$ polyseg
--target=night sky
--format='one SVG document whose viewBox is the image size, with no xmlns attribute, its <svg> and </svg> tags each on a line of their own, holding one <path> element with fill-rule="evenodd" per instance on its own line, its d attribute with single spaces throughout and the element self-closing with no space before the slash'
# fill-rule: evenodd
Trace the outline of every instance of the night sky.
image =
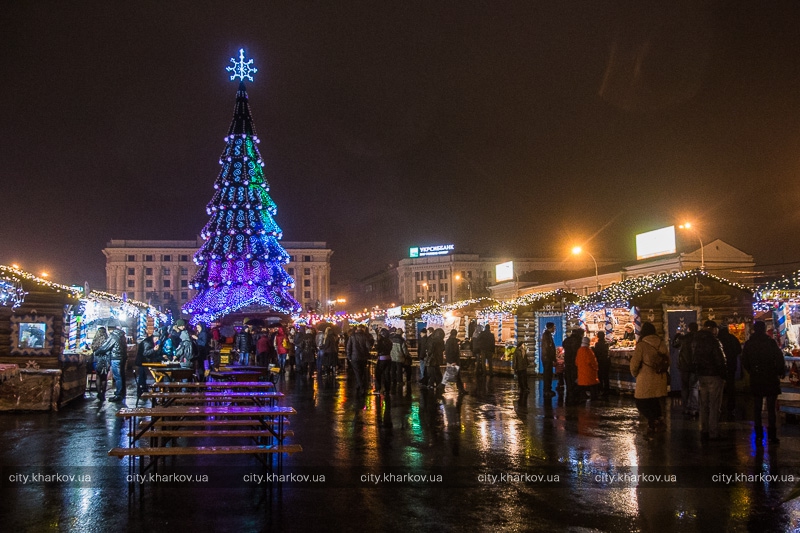
<svg viewBox="0 0 800 533">
<path fill-rule="evenodd" d="M 193 239 L 203 227 L 238 89 L 224 70 L 241 46 L 259 70 L 247 91 L 285 241 L 326 241 L 333 250 L 333 280 L 358 279 L 406 256 L 408 246 L 453 243 L 458 250 L 512 256 L 567 257 L 572 244 L 582 244 L 599 259 L 635 259 L 634 234 L 691 219 L 706 243 L 718 237 L 749 253 L 768 271 L 790 272 L 800 265 L 800 2 L 618 2 L 436 2 L 315 2 L 69 2 L 8 0 L 0 21 L 3 48 L 0 90 L 0 173 L 4 199 L 0 217 L 0 264 L 18 263 L 30 271 L 48 270 L 57 281 L 105 286 L 103 247 L 111 239 Z M 681 251 L 697 246 L 696 236 L 678 235 Z"/>
</svg>

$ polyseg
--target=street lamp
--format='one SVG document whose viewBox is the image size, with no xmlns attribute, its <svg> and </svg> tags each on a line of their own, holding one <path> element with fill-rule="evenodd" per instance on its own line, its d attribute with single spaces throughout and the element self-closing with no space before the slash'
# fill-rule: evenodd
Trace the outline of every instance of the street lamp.
<svg viewBox="0 0 800 533">
<path fill-rule="evenodd" d="M 581 246 L 576 246 L 572 248 L 572 255 L 580 255 L 581 253 L 585 253 L 591 257 L 594 263 L 595 270 L 595 274 L 597 290 L 599 291 L 600 287 L 597 262 L 593 255 L 590 252 L 583 250 Z"/>
<path fill-rule="evenodd" d="M 471 301 L 472 297 L 471 285 L 470 281 L 465 280 L 469 291 L 469 297 Z M 457 281 L 461 281 L 462 279 L 461 275 L 456 273 L 455 278 Z"/>
<path fill-rule="evenodd" d="M 691 223 L 687 222 L 678 226 L 681 229 L 685 229 L 691 231 L 695 234 L 698 239 L 700 243 L 701 259 L 701 265 L 700 267 L 701 271 L 705 271 L 704 264 L 704 246 L 699 234 L 699 233 L 696 229 L 692 227 Z"/>
</svg>

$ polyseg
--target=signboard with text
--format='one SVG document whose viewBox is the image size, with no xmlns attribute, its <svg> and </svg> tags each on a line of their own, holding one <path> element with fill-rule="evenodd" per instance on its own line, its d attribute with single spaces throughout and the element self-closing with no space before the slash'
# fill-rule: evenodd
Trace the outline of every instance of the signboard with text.
<svg viewBox="0 0 800 533">
<path fill-rule="evenodd" d="M 447 244 L 445 245 L 426 246 L 416 247 L 411 247 L 409 250 L 409 257 L 414 258 L 434 256 L 447 255 L 454 251 L 454 244 Z"/>
</svg>

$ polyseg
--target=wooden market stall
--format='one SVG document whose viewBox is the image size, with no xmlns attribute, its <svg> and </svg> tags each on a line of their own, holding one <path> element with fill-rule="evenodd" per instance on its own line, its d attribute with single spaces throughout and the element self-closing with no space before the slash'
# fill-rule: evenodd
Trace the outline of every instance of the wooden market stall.
<svg viewBox="0 0 800 533">
<path fill-rule="evenodd" d="M 601 329 L 606 332 L 607 341 L 611 344 L 611 387 L 619 390 L 632 391 L 636 385 L 628 367 L 634 350 L 634 343 L 621 341 L 625 324 L 633 323 L 636 335 L 643 322 L 652 322 L 669 347 L 679 328 L 684 329 L 690 322 L 697 322 L 700 327 L 707 320 L 714 320 L 719 324 L 728 326 L 730 332 L 744 342 L 752 322 L 753 293 L 749 288 L 697 269 L 689 271 L 632 278 L 612 285 L 603 290 L 580 298 L 570 311 L 592 338 Z M 681 386 L 677 363 L 677 350 L 671 347 L 671 391 L 679 391 Z"/>
<path fill-rule="evenodd" d="M 521 340 L 524 344 L 529 362 L 528 374 L 543 374 L 543 366 L 541 362 L 541 338 L 547 323 L 552 321 L 556 328 L 553 338 L 559 346 L 567 327 L 567 308 L 579 298 L 576 294 L 562 289 L 547 292 L 527 294 L 482 310 L 480 314 L 485 321 L 493 325 L 493 330 L 503 333 L 497 341 L 505 344 L 509 343 L 515 346 Z"/>
<path fill-rule="evenodd" d="M 17 410 L 54 410 L 71 399 L 82 381 L 85 387 L 86 365 L 85 360 L 71 361 L 62 358 L 68 335 L 68 317 L 73 307 L 79 303 L 81 290 L 61 285 L 8 266 L 0 266 L 0 363 L 6 368 L 18 368 L 13 378 L 0 382 L 0 411 Z"/>
</svg>

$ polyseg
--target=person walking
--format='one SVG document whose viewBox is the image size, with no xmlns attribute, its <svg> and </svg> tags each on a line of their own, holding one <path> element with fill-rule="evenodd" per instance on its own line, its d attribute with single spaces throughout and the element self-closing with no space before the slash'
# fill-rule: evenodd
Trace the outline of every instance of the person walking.
<svg viewBox="0 0 800 533">
<path fill-rule="evenodd" d="M 714 321 L 709 320 L 704 323 L 704 327 L 696 333 L 693 343 L 693 356 L 698 377 L 700 393 L 700 407 L 701 439 L 706 440 L 719 438 L 718 427 L 724 382 L 727 375 L 727 366 L 724 352 L 717 336 L 718 328 Z"/>
<path fill-rule="evenodd" d="M 243 326 L 236 334 L 234 338 L 234 347 L 238 354 L 239 358 L 239 366 L 248 366 L 251 352 L 253 352 L 255 348 L 252 335 L 250 330 L 250 326 Z"/>
<path fill-rule="evenodd" d="M 402 336 L 402 330 L 396 330 L 389 338 L 392 343 L 392 347 L 390 352 L 391 362 L 391 385 L 392 389 L 398 388 L 402 390 L 403 384 L 403 379 L 406 356 L 410 355 L 405 341 Z"/>
<path fill-rule="evenodd" d="M 556 395 L 552 387 L 554 369 L 556 362 L 556 348 L 553 336 L 555 329 L 555 324 L 552 322 L 547 322 L 541 337 L 541 359 L 543 368 L 544 380 L 544 398 L 550 398 Z"/>
<path fill-rule="evenodd" d="M 96 375 L 96 381 L 97 399 L 101 401 L 105 401 L 105 395 L 107 387 L 108 375 L 110 368 L 110 363 L 107 353 L 98 351 L 108 338 L 106 327 L 100 326 L 94 336 L 92 341 L 91 348 L 93 355 L 93 364 Z"/>
<path fill-rule="evenodd" d="M 432 336 L 430 336 L 429 353 L 426 363 L 426 371 L 429 375 L 428 388 L 436 389 L 441 385 L 442 379 L 441 367 L 444 361 L 444 353 L 445 349 L 444 332 L 443 328 L 436 328 Z"/>
<path fill-rule="evenodd" d="M 651 439 L 658 428 L 661 417 L 661 398 L 667 396 L 667 372 L 658 373 L 660 360 L 668 356 L 667 347 L 662 338 L 657 335 L 655 327 L 651 322 L 644 322 L 641 327 L 639 340 L 636 344 L 633 356 L 630 362 L 630 372 L 636 380 L 634 395 L 637 408 L 642 416 L 646 417 L 648 426 L 646 438 Z"/>
<path fill-rule="evenodd" d="M 455 365 L 459 368 L 456 372 L 456 383 L 459 394 L 467 394 L 466 390 L 461 377 L 460 345 L 457 336 L 458 332 L 456 329 L 452 329 L 448 338 L 445 344 L 445 361 L 447 365 Z"/>
<path fill-rule="evenodd" d="M 332 327 L 328 326 L 324 332 L 320 352 L 320 361 L 318 364 L 318 378 L 323 375 L 335 376 L 335 368 L 338 361 L 338 337 Z"/>
<path fill-rule="evenodd" d="M 419 332 L 417 343 L 417 349 L 419 365 L 419 382 L 422 386 L 426 384 L 425 367 L 424 361 L 427 356 L 428 340 L 427 331 L 425 328 L 421 328 Z"/>
<path fill-rule="evenodd" d="M 739 340 L 729 332 L 728 326 L 722 326 L 719 330 L 718 339 L 722 346 L 726 361 L 727 373 L 726 371 L 725 395 L 727 400 L 726 405 L 727 415 L 729 419 L 735 418 L 736 390 L 736 373 L 738 368 L 740 356 L 742 352 L 742 346 Z"/>
<path fill-rule="evenodd" d="M 678 361 L 678 369 L 680 374 L 681 384 L 681 392 L 683 411 L 684 417 L 691 418 L 699 416 L 699 399 L 697 389 L 697 377 L 693 351 L 694 338 L 698 330 L 698 325 L 695 321 L 688 324 L 686 332 L 678 332 L 673 341 L 673 346 L 679 350 Z"/>
<path fill-rule="evenodd" d="M 481 338 L 480 336 L 483 331 L 483 326 L 476 323 L 471 340 L 471 346 L 476 365 L 475 372 L 478 375 L 483 375 L 485 372 L 485 366 L 481 358 L 482 354 Z M 431 336 L 431 332 L 429 330 L 429 340 Z"/>
<path fill-rule="evenodd" d="M 750 374 L 750 388 L 753 395 L 753 413 L 755 440 L 757 446 L 762 446 L 764 437 L 762 418 L 762 410 L 765 398 L 768 420 L 768 442 L 776 446 L 780 441 L 777 436 L 776 413 L 777 396 L 781 394 L 780 379 L 785 376 L 786 371 L 783 353 L 774 339 L 768 336 L 766 332 L 766 324 L 762 321 L 756 321 L 753 325 L 753 333 L 745 343 L 742 352 L 742 366 Z"/>
<path fill-rule="evenodd" d="M 527 370 L 528 366 L 528 360 L 523 341 L 519 341 L 517 344 L 513 355 L 512 368 L 516 376 L 520 393 L 523 394 L 529 391 Z M 547 393 L 547 388 L 545 385 L 545 396 Z M 551 381 L 552 379 L 552 366 L 551 368 Z"/>
<path fill-rule="evenodd" d="M 314 372 L 317 352 L 316 334 L 314 328 L 308 327 L 306 329 L 300 345 L 301 361 L 301 365 L 300 370 L 302 375 L 312 378 Z"/>
<path fill-rule="evenodd" d="M 605 338 L 605 333 L 601 331 L 597 333 L 597 340 L 594 345 L 593 349 L 598 365 L 599 393 L 601 398 L 607 399 L 610 393 L 610 369 L 611 365 L 609 351 L 609 346 Z"/>
<path fill-rule="evenodd" d="M 576 355 L 577 380 L 578 390 L 578 402 L 584 402 L 588 391 L 592 400 L 597 400 L 597 387 L 599 382 L 598 375 L 598 362 L 594 352 L 590 346 L 590 339 L 587 337 L 583 337 L 580 347 Z"/>
<path fill-rule="evenodd" d="M 570 335 L 564 339 L 562 345 L 564 352 L 564 378 L 566 390 L 566 398 L 565 402 L 567 405 L 576 403 L 579 400 L 577 392 L 577 370 L 576 361 L 577 353 L 581 346 L 584 330 L 580 328 L 575 328 Z"/>
<path fill-rule="evenodd" d="M 277 329 L 274 339 L 274 347 L 278 357 L 278 362 L 280 373 L 284 374 L 288 355 L 291 345 L 283 324 L 280 324 Z"/>
</svg>

